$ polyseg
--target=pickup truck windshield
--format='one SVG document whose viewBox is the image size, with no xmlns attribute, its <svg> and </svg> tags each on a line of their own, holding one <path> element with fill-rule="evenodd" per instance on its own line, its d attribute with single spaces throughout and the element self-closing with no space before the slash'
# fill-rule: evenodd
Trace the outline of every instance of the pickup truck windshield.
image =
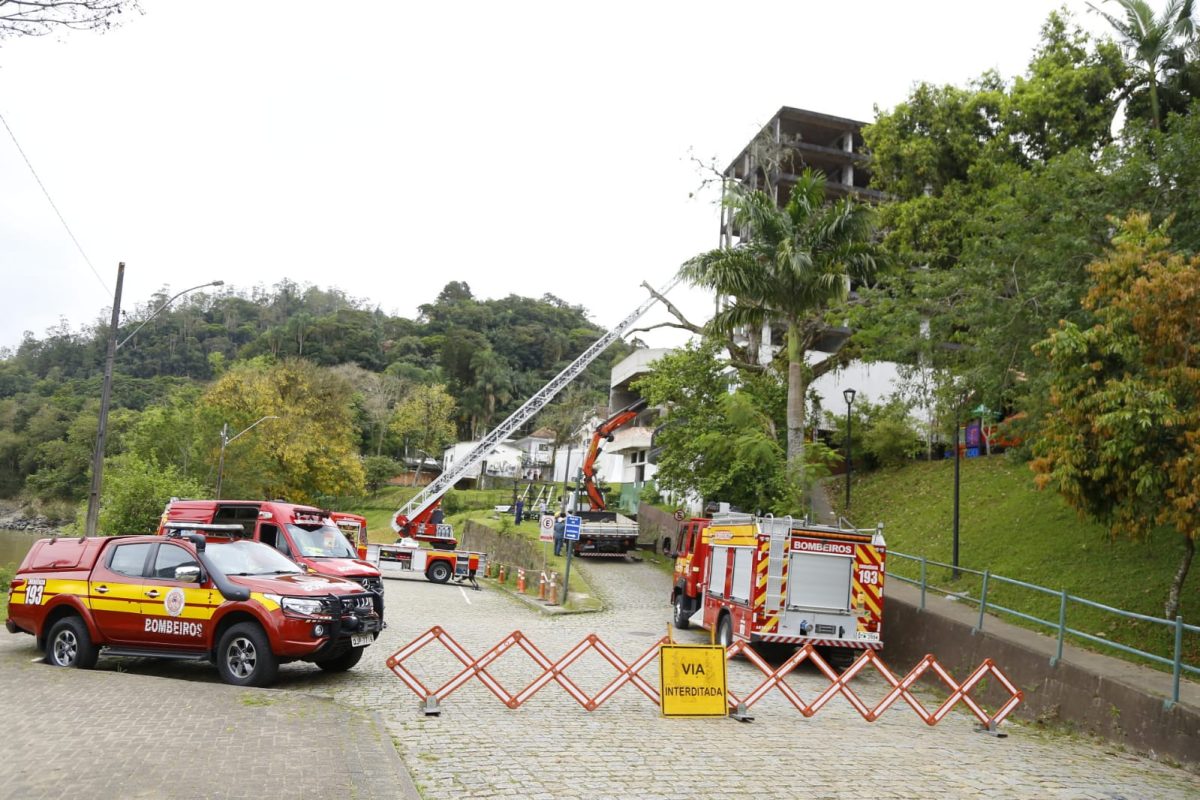
<svg viewBox="0 0 1200 800">
<path fill-rule="evenodd" d="M 224 544 L 217 544 L 207 548 L 206 555 L 215 567 L 226 575 L 298 574 L 304 571 L 272 547 L 253 541 L 237 541 Z"/>
<path fill-rule="evenodd" d="M 288 524 L 287 528 L 296 547 L 299 556 L 314 558 L 357 558 L 346 537 L 338 528 L 329 525 L 307 526 Z"/>
</svg>

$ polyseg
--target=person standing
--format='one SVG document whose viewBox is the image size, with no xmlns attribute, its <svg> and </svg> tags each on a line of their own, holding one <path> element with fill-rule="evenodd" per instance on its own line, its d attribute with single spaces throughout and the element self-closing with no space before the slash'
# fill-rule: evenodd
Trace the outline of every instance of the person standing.
<svg viewBox="0 0 1200 800">
<path fill-rule="evenodd" d="M 556 517 L 553 529 L 554 537 L 554 556 L 560 556 L 563 548 L 565 531 L 565 516 L 561 513 Z"/>
</svg>

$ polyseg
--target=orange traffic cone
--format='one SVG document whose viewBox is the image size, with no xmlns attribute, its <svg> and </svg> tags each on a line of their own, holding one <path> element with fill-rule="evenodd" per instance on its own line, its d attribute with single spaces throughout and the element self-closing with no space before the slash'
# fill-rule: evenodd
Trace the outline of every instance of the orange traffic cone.
<svg viewBox="0 0 1200 800">
<path fill-rule="evenodd" d="M 518 569 L 517 586 L 517 591 L 522 594 L 525 593 L 526 586 L 525 573 L 524 569 L 519 567 Z"/>
</svg>

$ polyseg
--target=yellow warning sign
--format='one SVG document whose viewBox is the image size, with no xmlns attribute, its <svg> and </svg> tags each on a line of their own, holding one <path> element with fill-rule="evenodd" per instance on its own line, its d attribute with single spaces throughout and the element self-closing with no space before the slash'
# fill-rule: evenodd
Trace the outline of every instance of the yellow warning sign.
<svg viewBox="0 0 1200 800">
<path fill-rule="evenodd" d="M 722 646 L 694 645 L 661 645 L 660 650 L 660 687 L 662 716 L 705 717 L 723 717 L 727 715 L 725 650 Z"/>
</svg>

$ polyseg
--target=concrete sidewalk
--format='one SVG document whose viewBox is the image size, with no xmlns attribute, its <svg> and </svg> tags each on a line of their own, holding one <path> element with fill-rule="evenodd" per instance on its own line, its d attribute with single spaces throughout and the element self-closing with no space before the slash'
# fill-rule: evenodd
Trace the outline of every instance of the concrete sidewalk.
<svg viewBox="0 0 1200 800">
<path fill-rule="evenodd" d="M 0 638 L 0 703 L 9 732 L 0 743 L 0 798 L 120 797 L 125 798 L 266 798 L 275 797 L 418 798 L 379 714 L 296 691 L 240 688 L 220 684 L 122 673 L 105 660 L 97 671 L 54 668 L 41 662 L 32 637 L 3 634 Z"/>
</svg>

